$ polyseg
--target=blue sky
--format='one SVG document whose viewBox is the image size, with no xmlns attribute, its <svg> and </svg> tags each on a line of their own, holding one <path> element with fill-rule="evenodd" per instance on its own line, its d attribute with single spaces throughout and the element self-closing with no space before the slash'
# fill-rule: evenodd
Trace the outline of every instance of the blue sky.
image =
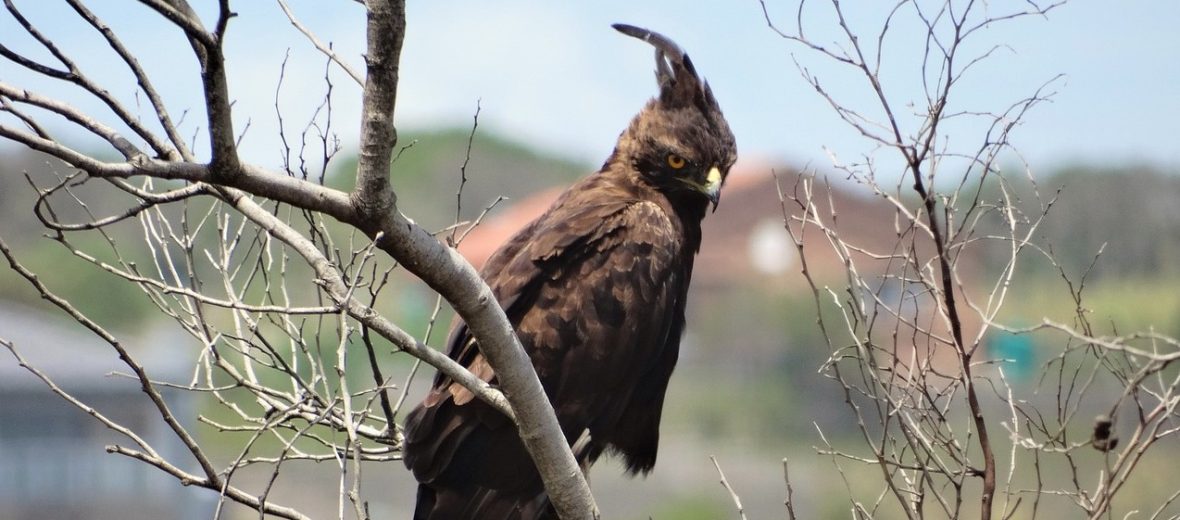
<svg viewBox="0 0 1180 520">
<path fill-rule="evenodd" d="M 824 148 L 845 159 L 870 151 L 873 145 L 845 126 L 798 73 L 793 57 L 843 100 L 872 114 L 872 94 L 862 78 L 774 34 L 767 27 L 757 0 L 688 2 L 611 0 L 594 2 L 426 0 L 410 2 L 397 118 L 402 129 L 469 125 L 478 101 L 481 127 L 589 163 L 601 162 L 630 117 L 655 92 L 651 49 L 610 29 L 611 22 L 625 22 L 658 30 L 683 45 L 712 86 L 734 130 L 742 156 L 783 160 L 822 168 L 829 164 Z M 973 49 L 978 53 L 996 44 L 1007 44 L 965 78 L 951 102 L 963 110 L 1001 110 L 1060 73 L 1052 101 L 1033 110 L 1013 137 L 1018 148 L 1036 169 L 1061 165 L 1146 163 L 1173 169 L 1180 164 L 1180 68 L 1174 66 L 1180 43 L 1173 26 L 1180 21 L 1180 2 L 1077 0 L 1051 12 L 1048 18 L 1024 18 L 980 31 Z M 238 0 L 227 44 L 238 131 L 250 124 L 242 143 L 247 159 L 270 167 L 280 165 L 275 96 L 281 62 L 290 53 L 280 100 L 288 132 L 299 133 L 325 91 L 323 58 L 288 24 L 274 1 Z M 200 101 L 194 60 L 185 43 L 153 13 L 130 2 L 104 2 L 94 6 L 137 52 L 164 92 L 175 118 L 189 108 L 184 125 L 186 135 L 200 131 Z M 68 6 L 55 1 L 16 0 L 30 18 L 80 60 L 84 69 L 116 92 L 131 93 L 134 87 L 99 39 L 72 19 Z M 361 70 L 364 32 L 362 7 L 350 0 L 291 0 L 291 5 L 301 19 Z M 885 47 L 885 88 L 898 107 L 923 100 L 916 74 L 920 41 L 901 18 Z M 345 146 L 355 145 L 360 89 L 334 71 L 333 127 Z M 0 64 L 0 81 L 37 89 L 102 112 L 69 92 L 31 77 L 8 61 Z M 809 33 L 821 41 L 834 42 L 834 22 L 823 0 L 811 0 L 805 21 Z M 886 1 L 845 2 L 851 27 L 873 33 Z M 786 28 L 793 24 L 796 1 L 766 0 L 773 18 Z M 1 16 L 0 38 L 16 49 L 32 48 L 9 17 Z M 966 126 L 952 137 L 951 146 L 973 146 L 976 129 Z M 1020 1 L 975 2 L 998 13 L 1025 5 Z M 193 2 L 207 16 L 216 2 Z"/>
</svg>

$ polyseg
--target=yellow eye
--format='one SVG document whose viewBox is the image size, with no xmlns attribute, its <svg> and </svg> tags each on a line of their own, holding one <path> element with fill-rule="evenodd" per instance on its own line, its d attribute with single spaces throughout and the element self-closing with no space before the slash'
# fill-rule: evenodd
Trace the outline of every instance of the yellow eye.
<svg viewBox="0 0 1180 520">
<path fill-rule="evenodd" d="M 668 154 L 666 161 L 669 167 L 673 168 L 678 170 L 682 168 L 686 165 L 686 160 L 683 158 L 675 154 Z"/>
</svg>

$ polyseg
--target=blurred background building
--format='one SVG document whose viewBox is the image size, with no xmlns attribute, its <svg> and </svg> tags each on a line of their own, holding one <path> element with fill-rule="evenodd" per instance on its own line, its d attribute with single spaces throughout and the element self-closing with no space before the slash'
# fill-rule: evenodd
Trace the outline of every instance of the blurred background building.
<svg viewBox="0 0 1180 520">
<path fill-rule="evenodd" d="M 49 390 L 42 380 L 17 364 L 5 348 L 0 369 L 0 484 L 0 519 L 60 518 L 145 520 L 167 518 L 193 520 L 211 517 L 217 501 L 213 493 L 193 493 L 144 463 L 104 451 L 105 445 L 116 444 L 141 449 Z M 18 346 L 27 362 L 54 380 L 60 389 L 137 433 L 147 442 L 174 461 L 186 460 L 184 449 L 161 420 L 155 405 L 141 392 L 137 381 L 124 375 L 129 372 L 109 346 L 91 334 L 79 330 L 50 313 L 7 299 L 0 301 L 0 335 Z M 171 348 L 185 339 L 172 334 L 162 333 L 138 338 L 129 346 L 156 379 L 175 381 L 183 380 L 192 362 Z M 201 396 L 188 392 L 165 390 L 166 403 L 191 427 Z"/>
</svg>

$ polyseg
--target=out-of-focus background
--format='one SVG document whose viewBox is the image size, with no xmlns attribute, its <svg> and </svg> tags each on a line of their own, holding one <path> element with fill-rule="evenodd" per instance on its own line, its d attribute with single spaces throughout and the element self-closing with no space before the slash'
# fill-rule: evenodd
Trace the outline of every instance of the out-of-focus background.
<svg viewBox="0 0 1180 520">
<path fill-rule="evenodd" d="M 712 86 L 734 130 L 742 158 L 726 186 L 719 210 L 708 217 L 690 303 L 688 332 L 666 406 L 659 465 L 646 480 L 626 480 L 611 462 L 596 467 L 591 480 L 606 518 L 726 518 L 735 513 L 708 457 L 716 456 L 752 518 L 783 517 L 783 458 L 790 458 L 798 507 L 804 518 L 847 517 L 843 478 L 869 481 L 873 468 L 836 473 L 829 458 L 816 454 L 818 425 L 833 443 L 857 439 L 839 389 L 817 371 L 829 352 L 815 324 L 815 306 L 783 224 L 772 169 L 789 184 L 800 170 L 827 175 L 857 236 L 892 236 L 893 222 L 879 217 L 882 203 L 829 169 L 830 157 L 854 160 L 874 146 L 844 124 L 798 73 L 803 67 L 851 105 L 871 105 L 871 90 L 854 74 L 781 39 L 768 28 L 759 2 L 598 2 L 592 3 L 436 1 L 410 3 L 397 112 L 401 143 L 410 144 L 395 164 L 394 182 L 403 212 L 428 229 L 443 229 L 455 220 L 454 197 L 477 110 L 460 218 L 471 219 L 498 197 L 507 196 L 460 248 L 476 264 L 572 181 L 595 170 L 628 120 L 655 90 L 650 49 L 609 29 L 610 22 L 625 22 L 662 31 L 683 46 Z M 1041 233 L 1068 271 L 1080 273 L 1106 244 L 1086 289 L 1095 322 L 1180 335 L 1180 270 L 1173 259 L 1180 251 L 1180 73 L 1172 64 L 1179 48 L 1180 3 L 1074 2 L 1049 14 L 987 28 L 982 42 L 1001 46 L 967 78 L 956 101 L 967 107 L 1000 110 L 1052 80 L 1053 99 L 1030 112 L 1012 138 L 1021 155 L 1004 159 L 1016 170 L 1029 169 L 1044 193 L 1061 192 Z M 216 500 L 208 491 L 188 489 L 142 465 L 102 451 L 111 436 L 83 414 L 63 404 L 0 351 L 0 515 L 52 511 L 51 517 L 175 518 L 178 502 L 192 518 L 207 518 Z M 43 238 L 23 172 L 39 178 L 56 167 L 35 154 L 0 141 L 0 232 L 22 258 L 93 318 L 126 336 L 162 379 L 185 380 L 197 348 L 176 334 L 137 289 L 64 254 L 60 246 Z M 296 136 L 325 95 L 325 63 L 271 2 L 237 2 L 226 51 L 244 160 L 274 169 L 283 165 L 275 103 Z M 134 384 L 109 373 L 119 367 L 109 350 L 51 311 L 8 269 L 0 272 L 0 336 L 19 343 L 34 361 L 112 414 L 164 437 Z M 168 71 L 157 78 L 172 111 L 193 110 L 181 126 L 197 135 L 202 129 L 197 70 L 183 40 L 141 6 L 94 5 L 138 54 L 146 69 Z M 132 88 L 100 41 L 54 2 L 15 2 L 64 48 L 80 53 L 93 77 L 121 94 Z M 292 1 L 296 15 L 360 69 L 364 11 L 354 2 Z M 1032 267 L 1020 273 L 1021 296 L 1012 300 L 1003 318 L 1033 324 L 1046 315 L 1066 320 L 1074 308 L 1056 270 Z M 338 473 L 330 464 L 292 463 L 274 496 L 317 516 L 334 516 Z M 327 169 L 329 185 L 350 187 L 359 113 L 359 89 L 334 68 L 331 134 L 339 137 L 343 152 Z M 389 489 L 371 498 L 374 518 L 404 518 L 414 496 L 410 478 L 399 464 L 367 465 L 366 488 Z M 413 334 L 422 332 L 435 299 L 428 289 L 406 278 L 382 310 Z M 900 65 L 884 85 L 921 106 L 921 84 L 911 76 L 921 48 L 901 37 L 886 53 Z M 1054 344 L 1024 344 L 1011 373 L 1032 383 Z M 63 93 L 8 62 L 0 62 L 0 81 Z M 244 439 L 194 424 L 203 441 L 229 457 Z M 0 43 L 21 49 L 33 46 L 8 17 L 0 17 Z M 216 414 L 213 404 L 180 392 L 170 396 L 184 409 Z M 768 1 L 765 6 L 774 20 L 792 24 L 796 3 Z M 870 31 L 883 14 L 873 2 L 848 22 Z M 815 37 L 836 36 L 819 6 L 809 19 Z M 1124 495 L 1127 504 L 1158 491 L 1148 482 Z M 981 130 L 968 124 L 951 137 L 968 144 Z M 80 135 L 64 138 L 84 150 L 89 144 Z M 399 356 L 389 364 L 404 371 L 410 361 Z M 230 518 L 252 513 L 230 507 Z"/>
</svg>

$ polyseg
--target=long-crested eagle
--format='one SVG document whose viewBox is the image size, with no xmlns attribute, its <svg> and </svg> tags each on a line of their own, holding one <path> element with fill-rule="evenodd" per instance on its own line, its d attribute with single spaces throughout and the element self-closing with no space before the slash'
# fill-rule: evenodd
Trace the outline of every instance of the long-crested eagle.
<svg viewBox="0 0 1180 520">
<path fill-rule="evenodd" d="M 648 473 L 655 465 L 662 405 L 685 325 L 685 305 L 694 259 L 701 241 L 700 224 L 711 202 L 716 208 L 722 183 L 736 158 L 734 138 L 708 84 L 699 77 L 689 57 L 671 39 L 645 29 L 619 24 L 613 28 L 654 45 L 659 93 L 630 122 L 600 170 L 569 187 L 544 214 L 521 230 L 491 256 L 482 272 L 529 355 L 577 459 L 585 469 L 607 451 L 623 456 L 629 474 Z M 557 518 L 537 472 L 512 422 L 454 381 L 439 374 L 430 392 L 405 420 L 404 462 L 420 483 L 414 519 L 424 520 Z M 497 378 L 464 323 L 457 323 L 448 340 L 448 355 L 490 384 Z"/>
</svg>

